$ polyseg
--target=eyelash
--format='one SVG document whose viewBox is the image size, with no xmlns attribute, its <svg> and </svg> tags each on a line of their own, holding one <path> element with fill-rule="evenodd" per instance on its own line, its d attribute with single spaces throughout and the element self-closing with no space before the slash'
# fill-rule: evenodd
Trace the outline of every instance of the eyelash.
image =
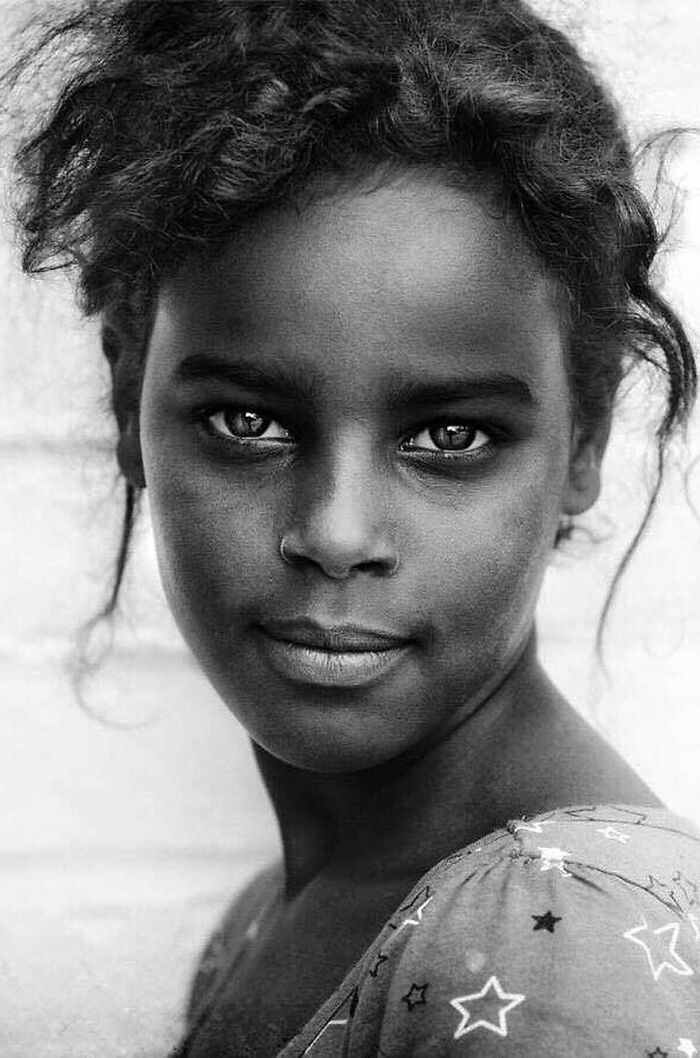
<svg viewBox="0 0 700 1058">
<path fill-rule="evenodd" d="M 468 419 L 443 417 L 429 420 L 411 433 L 401 444 L 402 446 L 427 430 L 448 426 L 465 426 L 477 433 L 485 434 L 487 440 L 475 450 L 469 451 L 416 447 L 402 450 L 425 460 L 439 462 L 463 462 L 481 460 L 491 455 L 500 442 L 504 442 L 503 431 L 498 431 L 492 426 Z M 227 436 L 213 426 L 211 421 L 217 414 L 249 412 L 280 426 L 287 432 L 291 432 L 270 414 L 263 409 L 242 405 L 223 406 L 219 405 L 199 409 L 197 413 L 198 422 L 205 433 L 210 439 L 241 448 L 250 448 L 257 447 L 257 441 L 262 446 L 286 445 L 292 443 L 292 439 L 274 438 L 237 438 L 233 435 Z"/>
</svg>

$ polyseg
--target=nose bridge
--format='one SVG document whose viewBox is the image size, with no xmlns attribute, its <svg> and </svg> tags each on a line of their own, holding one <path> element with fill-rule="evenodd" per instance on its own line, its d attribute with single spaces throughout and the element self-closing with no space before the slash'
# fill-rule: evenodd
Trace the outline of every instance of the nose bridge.
<svg viewBox="0 0 700 1058">
<path fill-rule="evenodd" d="M 347 575 L 353 567 L 380 566 L 384 568 L 395 567 L 397 559 L 388 516 L 388 479 L 377 445 L 373 442 L 366 429 L 338 424 L 330 431 L 332 436 L 319 449 L 312 462 L 306 466 L 295 499 L 294 523 L 287 538 L 293 553 L 314 562 L 327 572 L 336 575 Z"/>
<path fill-rule="evenodd" d="M 376 479 L 380 469 L 377 465 L 378 460 L 365 433 L 351 427 L 338 426 L 333 432 L 333 439 L 322 448 L 311 471 L 311 487 L 309 491 L 307 517 L 320 522 L 327 532 L 349 540 L 352 536 L 365 534 L 378 517 Z"/>
</svg>

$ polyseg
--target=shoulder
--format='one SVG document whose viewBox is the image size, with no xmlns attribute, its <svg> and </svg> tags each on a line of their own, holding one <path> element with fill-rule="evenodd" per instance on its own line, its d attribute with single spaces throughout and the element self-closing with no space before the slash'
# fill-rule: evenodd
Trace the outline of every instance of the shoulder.
<svg viewBox="0 0 700 1058">
<path fill-rule="evenodd" d="M 233 899 L 216 927 L 207 940 L 196 967 L 188 1001 L 186 1019 L 188 1025 L 196 1021 L 204 1008 L 208 1007 L 210 999 L 222 978 L 226 974 L 249 940 L 254 938 L 258 920 L 278 891 L 282 876 L 281 865 L 274 864 L 258 872 Z"/>
<path fill-rule="evenodd" d="M 610 805 L 564 808 L 527 820 L 512 820 L 499 832 L 441 862 L 429 873 L 390 922 L 367 957 L 351 1023 L 353 1037 L 376 1031 L 391 1044 L 390 1054 L 500 1054 L 506 1037 L 519 1055 L 616 1053 L 647 1055 L 700 1052 L 700 833 L 692 824 L 663 810 Z"/>
</svg>

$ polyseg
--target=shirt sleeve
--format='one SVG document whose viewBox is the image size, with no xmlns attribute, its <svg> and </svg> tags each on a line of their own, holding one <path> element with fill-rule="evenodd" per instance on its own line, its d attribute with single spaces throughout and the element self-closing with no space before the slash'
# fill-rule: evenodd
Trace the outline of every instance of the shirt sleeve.
<svg viewBox="0 0 700 1058">
<path fill-rule="evenodd" d="M 612 1055 L 657 1058 L 700 1053 L 700 915 L 697 880 L 700 876 L 700 843 L 695 839 L 630 822 L 624 815 L 613 820 L 577 818 L 533 823 L 515 821 L 490 848 L 469 850 L 452 859 L 392 920 L 369 956 L 356 996 L 345 1047 L 348 1056 L 511 1055 L 520 1057 Z"/>
</svg>

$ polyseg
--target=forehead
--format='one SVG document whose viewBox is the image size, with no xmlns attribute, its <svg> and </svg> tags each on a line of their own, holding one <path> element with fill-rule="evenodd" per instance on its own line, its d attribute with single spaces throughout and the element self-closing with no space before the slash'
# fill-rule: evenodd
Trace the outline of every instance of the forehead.
<svg viewBox="0 0 700 1058">
<path fill-rule="evenodd" d="M 217 256 L 189 261 L 161 291 L 152 343 L 172 361 L 200 350 L 225 352 L 233 358 L 252 343 L 258 356 L 291 356 L 303 366 L 355 370 L 359 362 L 377 375 L 404 372 L 427 375 L 435 368 L 517 371 L 540 388 L 552 366 L 562 366 L 562 320 L 557 287 L 542 269 L 517 228 L 483 197 L 424 178 L 408 177 L 371 191 L 359 189 L 315 197 L 300 207 L 287 206 L 258 215 L 235 234 Z"/>
</svg>

